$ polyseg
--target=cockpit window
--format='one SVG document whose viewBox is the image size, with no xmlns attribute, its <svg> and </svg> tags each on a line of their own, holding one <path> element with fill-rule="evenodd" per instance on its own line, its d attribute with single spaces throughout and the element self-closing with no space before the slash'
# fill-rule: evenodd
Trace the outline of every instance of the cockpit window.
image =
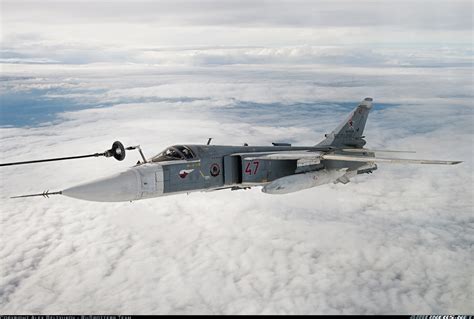
<svg viewBox="0 0 474 319">
<path fill-rule="evenodd" d="M 175 145 L 177 146 L 172 146 L 168 148 L 162 152 L 152 158 L 151 161 L 154 162 L 170 161 L 175 160 L 189 160 L 195 158 L 195 156 L 193 152 L 187 147 L 182 145 Z"/>
<path fill-rule="evenodd" d="M 190 160 L 188 159 L 193 159 L 195 156 L 193 152 L 187 147 L 182 145 L 177 145 L 179 146 L 175 146 L 176 149 L 184 155 L 185 159 Z"/>
</svg>

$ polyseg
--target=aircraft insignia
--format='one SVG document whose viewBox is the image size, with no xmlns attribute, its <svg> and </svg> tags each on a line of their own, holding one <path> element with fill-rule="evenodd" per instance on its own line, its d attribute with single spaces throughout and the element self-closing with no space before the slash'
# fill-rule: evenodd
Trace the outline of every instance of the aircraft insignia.
<svg viewBox="0 0 474 319">
<path fill-rule="evenodd" d="M 219 175 L 220 173 L 220 167 L 217 163 L 213 163 L 210 168 L 210 174 L 215 177 Z"/>
<path fill-rule="evenodd" d="M 179 176 L 184 179 L 185 178 L 192 172 L 195 170 L 193 169 L 184 169 L 186 170 L 182 170 L 179 172 Z"/>
</svg>

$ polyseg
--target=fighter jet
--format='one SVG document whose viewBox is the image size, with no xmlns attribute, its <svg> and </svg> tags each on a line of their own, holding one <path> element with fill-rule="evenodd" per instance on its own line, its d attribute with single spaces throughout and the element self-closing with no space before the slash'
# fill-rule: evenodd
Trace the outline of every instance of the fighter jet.
<svg viewBox="0 0 474 319">
<path fill-rule="evenodd" d="M 271 146 L 233 146 L 211 145 L 211 138 L 205 145 L 173 145 L 151 158 L 145 158 L 139 146 L 125 147 L 119 142 L 115 142 L 110 150 L 100 153 L 71 157 L 1 164 L 0 166 L 14 165 L 48 161 L 98 156 L 114 157 L 119 160 L 124 160 L 126 150 L 139 149 L 142 159 L 136 165 L 120 173 L 55 192 L 46 192 L 15 197 L 62 195 L 89 201 L 108 202 L 132 201 L 169 195 L 202 191 L 211 191 L 227 189 L 236 190 L 258 187 L 266 194 L 287 194 L 329 183 L 348 184 L 352 178 L 358 175 L 371 173 L 377 169 L 377 163 L 422 164 L 442 164 L 451 165 L 461 163 L 461 161 L 406 159 L 376 156 L 376 153 L 391 153 L 400 151 L 366 149 L 363 133 L 369 113 L 372 108 L 372 98 L 366 98 L 351 111 L 345 120 L 330 133 L 325 135 L 324 140 L 313 146 L 293 146 L 287 143 L 275 143 Z"/>
</svg>

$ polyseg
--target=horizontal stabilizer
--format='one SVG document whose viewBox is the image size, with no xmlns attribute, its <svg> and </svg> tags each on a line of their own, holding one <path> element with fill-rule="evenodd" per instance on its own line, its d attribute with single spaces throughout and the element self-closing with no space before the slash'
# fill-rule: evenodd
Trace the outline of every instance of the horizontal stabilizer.
<svg viewBox="0 0 474 319">
<path fill-rule="evenodd" d="M 322 155 L 321 159 L 324 160 L 348 161 L 351 162 L 381 162 L 401 164 L 432 164 L 453 165 L 458 164 L 463 161 L 454 161 L 432 160 L 406 159 L 392 158 L 371 157 L 361 156 L 352 156 L 340 155 L 328 154 L 326 155 Z"/>
</svg>

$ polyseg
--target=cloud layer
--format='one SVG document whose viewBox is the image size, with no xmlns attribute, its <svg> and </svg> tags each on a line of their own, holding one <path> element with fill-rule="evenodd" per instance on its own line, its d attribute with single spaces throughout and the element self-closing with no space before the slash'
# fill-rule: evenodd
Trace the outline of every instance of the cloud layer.
<svg viewBox="0 0 474 319">
<path fill-rule="evenodd" d="M 305 62 L 314 58 L 313 46 L 348 46 L 357 47 L 353 54 L 364 57 L 367 51 L 383 47 L 398 48 L 422 46 L 437 50 L 462 46 L 472 54 L 472 2 L 463 0 L 447 1 L 365 1 L 320 1 L 316 4 L 311 1 L 246 1 L 206 1 L 197 3 L 190 1 L 21 1 L 7 1 L 2 1 L 2 40 L 1 58 L 10 62 L 22 60 L 32 63 L 75 63 L 117 61 L 142 62 L 150 58 L 162 64 L 166 62 L 177 62 L 172 58 L 192 55 L 198 62 L 209 54 L 215 58 L 229 59 L 235 63 L 247 60 L 248 56 L 259 61 L 273 61 L 272 53 L 282 56 L 281 47 L 289 47 L 310 46 L 286 56 L 293 62 L 302 54 L 306 56 Z M 166 54 L 155 51 L 177 47 L 195 50 L 204 48 L 216 51 L 198 52 L 187 51 Z M 258 48 L 247 52 L 220 52 L 221 47 Z M 337 63 L 343 60 L 340 54 Z"/>
<path fill-rule="evenodd" d="M 255 189 L 237 192 L 226 191 L 175 196 L 122 204 L 88 203 L 65 198 L 10 200 L 9 195 L 61 189 L 89 179 L 125 169 L 136 161 L 137 155 L 131 153 L 123 163 L 99 159 L 2 169 L 2 261 L 1 310 L 6 313 L 278 313 L 374 314 L 389 313 L 469 313 L 472 294 L 472 198 L 472 109 L 463 87 L 469 86 L 468 70 L 461 68 L 358 68 L 275 66 L 184 68 L 130 66 L 124 69 L 111 65 L 64 67 L 55 71 L 53 66 L 28 65 L 6 68 L 8 92 L 41 92 L 41 97 L 97 106 L 80 111 L 61 113 L 51 124 L 33 127 L 4 127 L 1 131 L 2 161 L 86 153 L 104 150 L 117 138 L 128 144 L 141 144 L 149 157 L 171 143 L 202 143 L 211 135 L 218 144 L 269 144 L 273 141 L 287 141 L 305 145 L 317 143 L 360 99 L 373 93 L 377 103 L 367 126 L 368 146 L 417 150 L 420 158 L 460 159 L 467 161 L 458 167 L 381 166 L 373 176 L 361 176 L 348 185 L 330 185 L 282 196 L 268 196 Z M 433 75 L 449 72 L 449 80 Z"/>
<path fill-rule="evenodd" d="M 140 144 L 149 157 L 170 145 L 182 143 L 205 143 L 210 136 L 215 144 L 268 145 L 272 142 L 290 142 L 296 145 L 316 145 L 363 97 L 372 96 L 376 102 L 366 127 L 367 147 L 417 150 L 417 158 L 461 160 L 465 163 L 453 167 L 380 165 L 375 174 L 359 176 L 347 185 L 333 184 L 282 196 L 263 195 L 259 189 L 195 193 L 127 203 L 92 203 L 59 196 L 49 199 L 35 198 L 12 200 L 9 196 L 64 188 L 126 169 L 137 161 L 138 155 L 130 152 L 122 163 L 103 158 L 4 168 L 0 171 L 1 216 L 0 255 L 0 312 L 16 314 L 118 313 L 125 314 L 406 314 L 473 313 L 472 307 L 473 186 L 472 3 L 468 1 L 405 2 L 339 1 L 305 2 L 247 2 L 199 2 L 122 2 L 2 1 L 0 116 L 0 162 L 103 152 L 117 139 L 128 145 Z"/>
</svg>

